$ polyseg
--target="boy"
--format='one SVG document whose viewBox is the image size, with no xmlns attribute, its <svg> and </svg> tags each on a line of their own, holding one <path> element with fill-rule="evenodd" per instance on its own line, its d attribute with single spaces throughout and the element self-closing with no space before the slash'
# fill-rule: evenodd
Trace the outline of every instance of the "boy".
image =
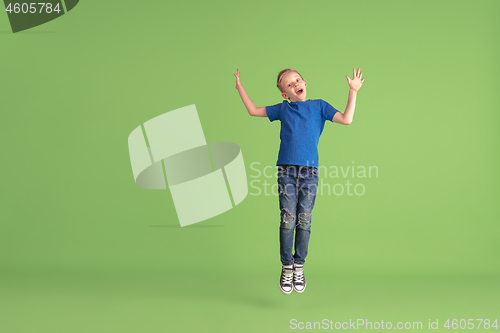
<svg viewBox="0 0 500 333">
<path fill-rule="evenodd" d="M 306 284 L 303 267 L 307 253 L 310 233 L 311 213 L 314 205 L 318 183 L 318 152 L 317 147 L 324 125 L 325 120 L 347 125 L 351 124 L 354 115 L 356 96 L 363 82 L 362 73 L 359 68 L 357 72 L 353 68 L 353 80 L 346 76 L 350 88 L 346 108 L 343 114 L 323 100 L 306 100 L 307 83 L 295 69 L 284 69 L 278 75 L 277 86 L 280 90 L 285 101 L 276 105 L 264 107 L 257 107 L 249 97 L 241 83 L 239 69 L 236 74 L 236 87 L 245 106 L 251 116 L 268 117 L 270 121 L 281 120 L 280 145 L 277 164 L 278 170 L 279 199 L 281 215 L 280 230 L 280 252 L 282 267 L 279 286 L 283 293 L 289 294 L 294 290 L 300 293 L 305 290 Z M 295 228 L 295 254 L 292 255 Z"/>
</svg>

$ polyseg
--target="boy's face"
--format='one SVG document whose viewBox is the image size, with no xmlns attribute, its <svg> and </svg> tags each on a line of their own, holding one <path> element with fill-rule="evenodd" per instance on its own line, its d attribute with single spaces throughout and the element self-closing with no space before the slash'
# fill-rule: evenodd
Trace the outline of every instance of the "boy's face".
<svg viewBox="0 0 500 333">
<path fill-rule="evenodd" d="M 295 72 L 289 72 L 282 78 L 281 82 L 281 86 L 283 90 L 282 95 L 284 99 L 290 99 L 291 102 L 306 101 L 306 93 L 307 93 L 306 89 L 307 85 L 305 80 L 303 80 L 299 74 Z"/>
</svg>

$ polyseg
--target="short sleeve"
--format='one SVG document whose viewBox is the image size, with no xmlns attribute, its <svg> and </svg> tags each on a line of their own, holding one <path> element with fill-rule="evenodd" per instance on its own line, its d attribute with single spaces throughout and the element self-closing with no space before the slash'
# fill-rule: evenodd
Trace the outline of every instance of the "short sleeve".
<svg viewBox="0 0 500 333">
<path fill-rule="evenodd" d="M 280 112 L 282 105 L 283 104 L 275 104 L 277 105 L 267 106 L 266 107 L 266 113 L 268 118 L 271 122 L 276 120 L 280 120 Z"/>
<path fill-rule="evenodd" d="M 325 101 L 321 100 L 321 108 L 324 121 L 325 120 L 333 121 L 333 118 L 334 116 L 338 111 L 328 103 Z"/>
</svg>

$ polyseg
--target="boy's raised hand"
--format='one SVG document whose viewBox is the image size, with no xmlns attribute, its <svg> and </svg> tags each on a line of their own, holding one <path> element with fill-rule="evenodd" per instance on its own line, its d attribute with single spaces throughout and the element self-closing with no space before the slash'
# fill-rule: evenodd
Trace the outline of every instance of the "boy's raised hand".
<svg viewBox="0 0 500 333">
<path fill-rule="evenodd" d="M 357 74 L 355 69 L 354 67 L 353 72 L 353 79 L 350 79 L 347 75 L 346 77 L 348 81 L 348 83 L 351 89 L 355 90 L 357 92 L 360 88 L 362 86 L 363 82 L 366 79 L 361 79 L 362 75 L 360 68 L 358 68 Z"/>
<path fill-rule="evenodd" d="M 236 89 L 237 89 L 242 86 L 241 83 L 240 78 L 240 74 L 239 69 L 237 69 L 237 73 L 232 73 L 235 75 L 236 79 Z"/>
</svg>

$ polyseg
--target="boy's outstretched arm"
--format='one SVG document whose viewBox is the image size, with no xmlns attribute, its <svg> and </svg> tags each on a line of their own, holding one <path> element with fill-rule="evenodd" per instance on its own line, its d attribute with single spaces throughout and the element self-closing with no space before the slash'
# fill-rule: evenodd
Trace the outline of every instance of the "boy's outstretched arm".
<svg viewBox="0 0 500 333">
<path fill-rule="evenodd" d="M 267 116 L 266 109 L 265 107 L 257 107 L 250 98 L 243 87 L 240 80 L 240 74 L 239 69 L 237 69 L 237 73 L 234 74 L 236 78 L 236 87 L 243 102 L 248 111 L 248 113 L 252 116 L 266 117 Z"/>
<path fill-rule="evenodd" d="M 361 79 L 362 75 L 360 68 L 358 68 L 357 74 L 354 68 L 353 71 L 353 77 L 352 81 L 347 75 L 346 77 L 348 81 L 350 88 L 349 92 L 347 105 L 344 113 L 338 112 L 335 114 L 332 120 L 334 122 L 347 125 L 351 124 L 353 119 L 355 108 L 356 98 L 358 90 L 360 89 L 365 79 Z"/>
</svg>

